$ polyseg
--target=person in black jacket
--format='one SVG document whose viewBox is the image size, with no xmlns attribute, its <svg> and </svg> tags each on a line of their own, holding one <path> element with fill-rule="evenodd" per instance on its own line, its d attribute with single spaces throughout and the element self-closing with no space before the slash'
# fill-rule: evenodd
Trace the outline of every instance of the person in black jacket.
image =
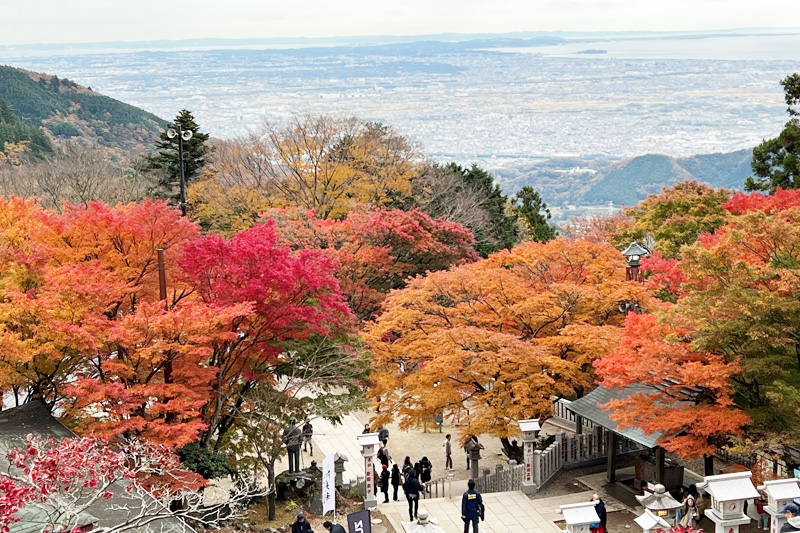
<svg viewBox="0 0 800 533">
<path fill-rule="evenodd" d="M 391 483 L 393 487 L 393 501 L 398 501 L 398 489 L 400 485 L 401 474 L 398 465 L 395 463 L 393 466 L 391 473 Z"/>
<path fill-rule="evenodd" d="M 478 533 L 478 520 L 481 515 L 482 501 L 482 496 L 475 488 L 475 481 L 471 479 L 468 482 L 468 490 L 462 494 L 462 520 L 464 520 L 464 533 L 468 533 L 470 523 L 473 523 L 473 533 Z"/>
<path fill-rule="evenodd" d="M 406 456 L 404 460 L 402 468 L 403 482 L 407 479 L 410 471 L 414 470 L 414 468 L 412 464 L 409 456 Z"/>
<path fill-rule="evenodd" d="M 381 491 L 384 495 L 384 503 L 389 503 L 388 492 L 389 488 L 390 476 L 388 469 L 388 465 L 382 465 L 382 469 L 380 477 L 380 483 Z"/>
<path fill-rule="evenodd" d="M 325 521 L 322 526 L 331 533 L 347 533 L 343 527 L 344 526 L 342 526 L 338 524 L 333 524 L 329 521 Z"/>
<path fill-rule="evenodd" d="M 304 515 L 301 513 L 297 515 L 296 522 L 292 524 L 292 533 L 314 533 L 308 521 L 306 521 Z"/>
<path fill-rule="evenodd" d="M 602 526 L 602 530 L 604 533 L 607 532 L 607 513 L 605 505 L 603 501 L 597 493 L 592 495 L 592 500 L 595 504 L 595 509 L 600 519 L 600 523 Z"/>
<path fill-rule="evenodd" d="M 412 469 L 403 485 L 403 489 L 407 498 L 409 507 L 409 520 L 412 521 L 417 517 L 418 507 L 421 487 L 414 470 Z"/>
</svg>

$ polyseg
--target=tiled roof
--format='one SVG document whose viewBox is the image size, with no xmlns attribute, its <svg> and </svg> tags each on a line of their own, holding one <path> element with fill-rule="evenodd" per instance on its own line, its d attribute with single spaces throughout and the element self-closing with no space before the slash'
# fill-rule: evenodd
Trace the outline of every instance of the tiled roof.
<svg viewBox="0 0 800 533">
<path fill-rule="evenodd" d="M 656 389 L 650 387 L 636 385 L 623 388 L 610 389 L 600 386 L 583 397 L 573 401 L 565 406 L 568 410 L 623 437 L 649 448 L 657 447 L 657 440 L 661 437 L 662 433 L 654 433 L 646 434 L 640 428 L 632 426 L 622 429 L 611 419 L 608 412 L 604 410 L 601 406 L 612 400 L 623 399 L 638 393 L 645 393 L 656 392 Z"/>
</svg>

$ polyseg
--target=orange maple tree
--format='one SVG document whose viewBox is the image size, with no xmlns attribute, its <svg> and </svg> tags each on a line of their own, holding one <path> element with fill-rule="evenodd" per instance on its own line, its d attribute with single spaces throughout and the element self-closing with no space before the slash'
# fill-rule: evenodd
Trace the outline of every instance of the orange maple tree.
<svg viewBox="0 0 800 533">
<path fill-rule="evenodd" d="M 379 422 L 398 418 L 402 427 L 410 427 L 441 413 L 460 418 L 465 434 L 487 433 L 504 438 L 518 433 L 517 421 L 525 418 L 549 418 L 553 395 L 572 396 L 593 384 L 592 361 L 617 345 L 624 316 L 619 310 L 619 301 L 637 301 L 645 307 L 658 305 L 640 284 L 625 282 L 625 262 L 619 251 L 606 245 L 578 240 L 557 239 L 546 243 L 528 243 L 508 251 L 499 252 L 482 261 L 412 279 L 406 288 L 390 294 L 377 321 L 366 326 L 365 338 L 373 354 L 374 397 L 380 404 Z"/>
<path fill-rule="evenodd" d="M 653 314 L 630 314 L 627 318 L 620 344 L 609 354 L 593 363 L 602 386 L 613 388 L 634 385 L 649 386 L 649 392 L 640 392 L 623 399 L 611 401 L 603 406 L 621 427 L 636 426 L 648 433 L 662 433 L 658 444 L 683 457 L 694 457 L 713 454 L 716 450 L 713 440 L 718 437 L 743 434 L 743 427 L 750 421 L 749 417 L 734 404 L 733 397 L 735 390 L 731 378 L 741 371 L 740 365 L 712 353 L 694 350 L 691 345 L 688 330 L 659 322 Z"/>
</svg>

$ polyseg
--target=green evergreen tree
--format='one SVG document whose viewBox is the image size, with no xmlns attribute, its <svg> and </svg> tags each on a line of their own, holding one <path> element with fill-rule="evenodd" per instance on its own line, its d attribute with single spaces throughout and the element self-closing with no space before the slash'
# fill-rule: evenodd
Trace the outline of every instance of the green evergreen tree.
<svg viewBox="0 0 800 533">
<path fill-rule="evenodd" d="M 176 131 L 192 131 L 192 137 L 187 141 L 182 141 L 185 180 L 187 185 L 195 178 L 206 163 L 206 157 L 208 150 L 206 143 L 210 135 L 199 132 L 199 127 L 190 111 L 184 109 L 179 112 L 174 121 L 167 126 Z M 164 170 L 163 176 L 160 180 L 159 186 L 168 196 L 177 197 L 180 179 L 178 135 L 170 140 L 165 130 L 159 134 L 160 139 L 156 145 L 158 153 L 149 159 L 152 168 Z"/>
<path fill-rule="evenodd" d="M 777 188 L 788 189 L 800 189 L 800 111 L 796 108 L 800 102 L 800 74 L 795 73 L 781 81 L 785 92 L 785 100 L 788 106 L 787 110 L 790 118 L 782 132 L 775 138 L 765 140 L 753 150 L 752 168 L 756 177 L 748 177 L 745 183 L 745 189 L 749 191 L 766 191 L 772 194 Z"/>
<path fill-rule="evenodd" d="M 486 199 L 486 207 L 492 224 L 486 229 L 474 229 L 477 244 L 475 249 L 484 256 L 502 249 L 509 249 L 518 243 L 519 235 L 519 228 L 515 216 L 508 213 L 510 204 L 509 199 L 504 195 L 491 174 L 474 164 L 467 170 L 456 163 L 449 163 L 448 168 L 462 179 L 464 186 L 479 190 Z"/>
<path fill-rule="evenodd" d="M 528 231 L 531 240 L 539 242 L 547 242 L 555 238 L 557 233 L 555 227 L 548 222 L 551 218 L 551 213 L 546 204 L 538 193 L 533 187 L 526 185 L 515 195 L 514 202 L 514 212 L 525 225 Z"/>
</svg>

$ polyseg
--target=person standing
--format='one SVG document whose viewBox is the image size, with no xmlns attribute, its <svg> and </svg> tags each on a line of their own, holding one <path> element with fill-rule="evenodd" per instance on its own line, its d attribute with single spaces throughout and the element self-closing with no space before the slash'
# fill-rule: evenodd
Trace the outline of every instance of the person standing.
<svg viewBox="0 0 800 533">
<path fill-rule="evenodd" d="M 377 453 L 377 457 L 382 465 L 388 467 L 391 457 L 387 446 L 382 442 L 381 445 Z"/>
<path fill-rule="evenodd" d="M 295 523 L 292 524 L 291 533 L 313 533 L 313 531 L 308 521 L 307 521 L 302 513 L 298 513 Z"/>
<path fill-rule="evenodd" d="M 692 495 L 688 495 L 682 509 L 682 518 L 679 524 L 685 528 L 689 527 L 696 528 L 698 522 L 700 518 L 700 514 L 695 499 Z"/>
<path fill-rule="evenodd" d="M 431 481 L 432 477 L 432 464 L 428 458 L 425 455 L 419 462 L 421 468 L 419 475 L 419 480 L 423 486 Z M 431 488 L 427 487 L 425 491 L 429 492 Z"/>
<path fill-rule="evenodd" d="M 447 434 L 445 438 L 444 446 L 446 459 L 445 464 L 445 469 L 453 470 L 452 455 L 452 451 L 451 434 Z"/>
<path fill-rule="evenodd" d="M 755 501 L 756 510 L 758 515 L 758 519 L 757 526 L 759 529 L 768 530 L 770 529 L 770 515 L 766 511 L 765 507 L 768 505 L 768 501 L 764 498 L 763 494 L 760 493 L 759 497 Z"/>
<path fill-rule="evenodd" d="M 592 495 L 592 500 L 595 504 L 595 508 L 597 513 L 600 520 L 601 532 L 606 533 L 607 529 L 607 511 L 605 505 L 603 501 L 597 493 Z"/>
<path fill-rule="evenodd" d="M 303 450 L 305 453 L 307 450 L 307 445 L 310 449 L 310 455 L 313 456 L 313 444 L 311 441 L 313 434 L 313 427 L 310 421 L 306 421 L 302 428 L 303 444 Z"/>
<path fill-rule="evenodd" d="M 414 468 L 412 464 L 409 456 L 406 456 L 402 467 L 403 483 L 408 479 L 409 474 Z"/>
<path fill-rule="evenodd" d="M 389 435 L 389 431 L 386 427 L 382 426 L 381 425 L 379 432 L 379 439 L 384 445 L 385 446 L 388 442 Z"/>
<path fill-rule="evenodd" d="M 461 518 L 464 522 L 464 533 L 468 533 L 469 529 L 469 524 L 473 523 L 473 533 L 478 533 L 478 523 L 481 513 L 481 509 L 483 505 L 481 494 L 475 488 L 475 481 L 471 479 L 468 482 L 468 490 L 462 494 Z"/>
<path fill-rule="evenodd" d="M 398 465 L 395 463 L 392 468 L 391 475 L 391 483 L 393 487 L 393 501 L 398 501 L 398 489 L 400 485 L 401 474 Z"/>
<path fill-rule="evenodd" d="M 366 423 L 363 432 L 362 430 L 362 434 L 367 434 L 371 432 L 370 426 L 369 423 Z"/>
<path fill-rule="evenodd" d="M 421 488 L 414 469 L 410 470 L 407 478 L 403 485 L 403 489 L 407 499 L 409 507 L 409 521 L 413 521 L 417 516 L 420 493 Z"/>
<path fill-rule="evenodd" d="M 333 524 L 329 521 L 325 521 L 322 526 L 331 533 L 347 533 L 343 527 L 339 524 Z"/>
<path fill-rule="evenodd" d="M 383 494 L 383 503 L 389 503 L 389 467 L 385 465 L 381 465 L 381 491 Z"/>
</svg>

